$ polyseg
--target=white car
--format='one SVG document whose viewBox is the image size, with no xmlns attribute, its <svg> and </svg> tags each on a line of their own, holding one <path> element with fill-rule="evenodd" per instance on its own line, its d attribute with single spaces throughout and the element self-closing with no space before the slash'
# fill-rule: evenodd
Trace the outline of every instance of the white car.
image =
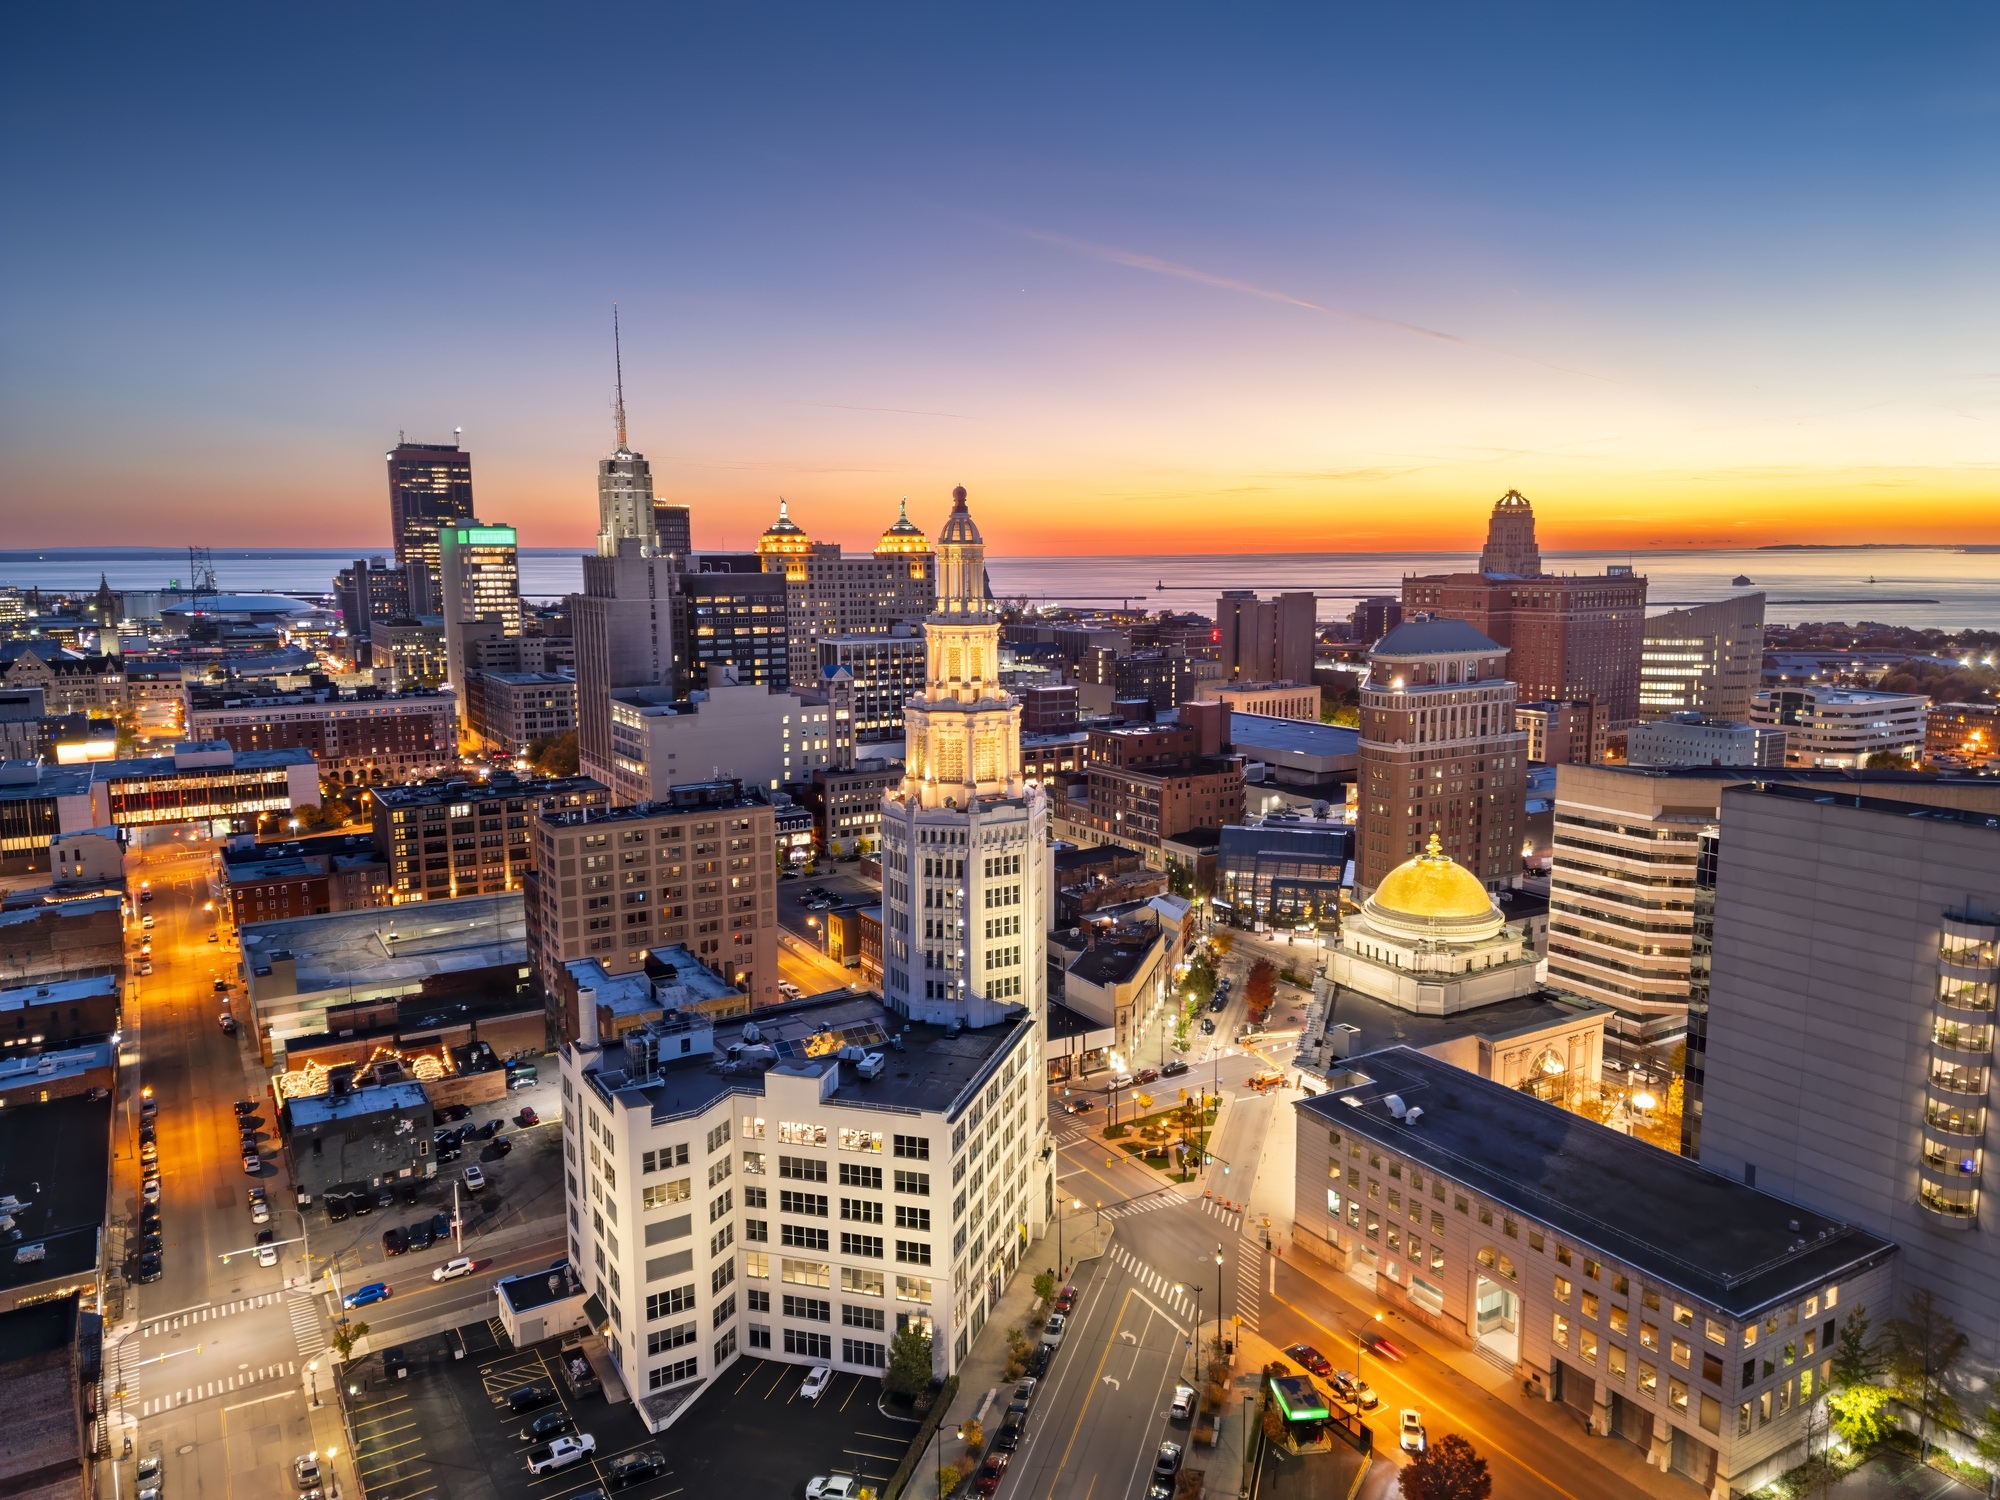
<svg viewBox="0 0 2000 1500">
<path fill-rule="evenodd" d="M 276 1248 L 270 1245 L 258 1247 L 256 1258 L 259 1265 L 266 1267 L 275 1267 L 278 1262 L 278 1254 Z"/>
<path fill-rule="evenodd" d="M 474 1263 L 471 1258 L 459 1257 L 448 1261 L 434 1269 L 432 1276 L 433 1282 L 441 1282 L 471 1274 L 474 1269 Z"/>
<path fill-rule="evenodd" d="M 582 1433 L 572 1437 L 558 1437 L 550 1443 L 530 1450 L 527 1455 L 527 1465 L 531 1473 L 539 1475 L 566 1467 L 594 1453 L 596 1446 L 594 1436 L 588 1433 Z"/>
<path fill-rule="evenodd" d="M 468 1191 L 477 1192 L 482 1190 L 485 1185 L 485 1179 L 482 1169 L 476 1164 L 470 1164 L 463 1169 L 464 1180 Z"/>
<path fill-rule="evenodd" d="M 1178 1385 L 1175 1390 L 1170 1410 L 1170 1419 L 1176 1422 L 1190 1421 L 1194 1412 L 1196 1396 L 1195 1388 L 1185 1385 Z"/>
<path fill-rule="evenodd" d="M 1426 1450 L 1427 1438 L 1420 1411 L 1415 1409 L 1401 1409 L 1399 1419 L 1399 1440 L 1402 1451 L 1418 1455 Z"/>
<path fill-rule="evenodd" d="M 806 1500 L 853 1500 L 861 1493 L 858 1478 L 849 1475 L 817 1476 L 810 1480 L 806 1488 Z"/>
<path fill-rule="evenodd" d="M 800 1398 L 808 1402 L 816 1403 L 825 1392 L 830 1384 L 833 1374 L 830 1366 L 821 1365 L 812 1367 L 801 1386 L 799 1393 Z"/>
<path fill-rule="evenodd" d="M 139 971 L 142 976 L 151 976 L 153 973 L 153 965 L 149 962 L 143 962 L 139 967 Z"/>
<path fill-rule="evenodd" d="M 1046 1345 L 1057 1345 L 1062 1341 L 1066 1329 L 1067 1315 L 1060 1313 L 1052 1313 L 1049 1317 L 1042 1334 L 1042 1342 Z"/>
<path fill-rule="evenodd" d="M 159 1178 L 149 1178 L 143 1183 L 142 1196 L 145 1202 L 157 1204 L 161 1198 Z"/>
<path fill-rule="evenodd" d="M 267 1203 L 261 1199 L 251 1204 L 251 1216 L 253 1224 L 260 1225 L 267 1224 L 271 1218 Z"/>
</svg>

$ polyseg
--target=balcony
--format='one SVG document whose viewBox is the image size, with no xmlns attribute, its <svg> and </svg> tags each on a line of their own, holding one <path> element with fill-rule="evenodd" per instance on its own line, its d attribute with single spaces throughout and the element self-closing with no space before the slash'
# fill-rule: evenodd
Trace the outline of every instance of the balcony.
<svg viewBox="0 0 2000 1500">
<path fill-rule="evenodd" d="M 1984 1097 L 1988 1090 L 1987 1069 L 1983 1066 L 1948 1063 L 1933 1059 L 1929 1082 L 1932 1091 L 1952 1095 Z"/>
<path fill-rule="evenodd" d="M 1974 1188 L 1962 1188 L 1939 1185 L 1926 1181 L 1920 1184 L 1919 1201 L 1923 1207 L 1947 1221 L 1969 1227 L 1976 1219 L 1978 1211 L 1978 1190 Z"/>
<path fill-rule="evenodd" d="M 1934 1100 L 1930 1102 L 1926 1117 L 1927 1126 L 1930 1131 L 1949 1136 L 1972 1138 L 1983 1138 L 1985 1124 L 1983 1107 L 1963 1107 Z"/>
<path fill-rule="evenodd" d="M 1991 1026 L 1961 1024 L 1955 1021 L 1937 1020 L 1934 1024 L 1932 1043 L 1935 1049 L 1948 1054 L 1987 1056 L 1991 1054 L 1993 1035 Z"/>
<path fill-rule="evenodd" d="M 1993 1013 L 1996 1001 L 1996 984 L 1990 979 L 1971 977 L 1961 977 L 1953 973 L 1950 965 L 1945 965 L 1941 978 L 1937 1002 L 1938 1007 L 1963 1012 Z"/>
<path fill-rule="evenodd" d="M 1925 1171 L 1943 1182 L 1967 1183 L 1979 1180 L 1982 1152 L 1978 1146 L 1961 1144 L 1927 1138 L 1924 1144 L 1923 1163 Z"/>
</svg>

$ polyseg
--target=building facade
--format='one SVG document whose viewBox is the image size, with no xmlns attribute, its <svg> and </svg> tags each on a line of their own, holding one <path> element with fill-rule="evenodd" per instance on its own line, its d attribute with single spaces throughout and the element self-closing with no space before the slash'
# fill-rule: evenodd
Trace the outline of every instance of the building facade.
<svg viewBox="0 0 2000 1500">
<path fill-rule="evenodd" d="M 882 634 L 826 636 L 818 640 L 818 676 L 844 669 L 853 679 L 854 709 L 854 736 L 857 742 L 901 741 L 904 736 L 903 702 L 923 689 L 927 656 L 919 627 Z"/>
<path fill-rule="evenodd" d="M 567 600 L 575 648 L 576 718 L 580 771 L 610 785 L 612 774 L 611 700 L 614 692 L 636 689 L 674 693 L 679 683 L 680 575 L 673 558 L 650 553 L 637 539 L 624 538 L 612 554 L 584 559 L 584 592 Z"/>
<path fill-rule="evenodd" d="M 1640 719 L 1639 684 L 1645 622 L 1646 579 L 1618 565 L 1601 575 L 1544 575 L 1532 538 L 1533 514 L 1525 498 L 1510 490 L 1495 506 L 1480 572 L 1405 578 L 1402 600 L 1406 618 L 1419 610 L 1464 621 L 1508 650 L 1507 670 L 1524 701 L 1593 699 L 1605 705 L 1611 731 L 1619 732 Z M 1486 567 L 1490 561 L 1534 568 L 1528 573 Z"/>
<path fill-rule="evenodd" d="M 658 690 L 629 690 L 611 694 L 611 800 L 623 804 L 663 800 L 670 788 L 681 783 L 731 778 L 768 790 L 807 778 L 816 770 L 853 764 L 851 705 L 848 700 L 737 681 L 733 664 L 714 665 L 708 687 L 677 700 Z"/>
<path fill-rule="evenodd" d="M 1785 732 L 1787 763 L 1803 767 L 1851 768 L 1864 766 L 1872 755 L 1889 754 L 1914 761 L 1922 752 L 1926 739 L 1929 702 L 1927 696 L 1814 686 L 1763 688 L 1752 696 L 1749 722 Z"/>
<path fill-rule="evenodd" d="M 470 732 L 468 708 L 464 687 L 468 673 L 467 640 L 483 626 L 498 626 L 498 635 L 521 635 L 517 537 L 513 527 L 472 524 L 442 527 L 439 531 L 441 611 L 444 617 L 448 680 L 458 689 L 460 731 Z"/>
<path fill-rule="evenodd" d="M 1224 592 L 1217 601 L 1215 645 L 1221 676 L 1231 683 L 1281 681 L 1301 683 L 1310 682 L 1316 647 L 1316 598 L 1311 592 L 1286 592 L 1261 601 L 1250 589 Z"/>
<path fill-rule="evenodd" d="M 1640 673 L 1640 717 L 1647 721 L 1690 712 L 1720 720 L 1746 721 L 1753 695 L 1759 686 L 1763 656 L 1765 594 L 1751 593 L 1712 603 L 1672 610 L 1645 621 Z"/>
<path fill-rule="evenodd" d="M 1195 724 L 1132 726 L 1089 730 L 1084 770 L 1089 786 L 1088 819 L 1092 842 L 1117 844 L 1139 853 L 1151 869 L 1165 870 L 1162 842 L 1194 828 L 1212 828 L 1242 822 L 1245 792 L 1242 761 L 1236 756 L 1202 753 L 1202 731 Z"/>
<path fill-rule="evenodd" d="M 518 672 L 471 671 L 465 686 L 470 731 L 483 747 L 496 754 L 512 756 L 523 754 L 531 741 L 564 735 L 577 728 L 577 683 L 572 675 L 530 671 Z"/>
<path fill-rule="evenodd" d="M 1988 786 L 1983 807 L 1957 808 L 1816 786 L 1737 787 L 1723 795 L 1700 1134 L 1703 1165 L 1892 1237 L 1899 1244 L 1899 1291 L 1929 1288 L 1969 1337 L 1968 1362 L 1984 1375 L 2000 1367 L 2000 1297 L 1982 1230 L 1992 1224 L 1994 1203 L 1985 1190 L 1985 1148 L 1992 1136 L 1995 998 L 2000 986 L 2000 787 Z"/>
<path fill-rule="evenodd" d="M 364 786 L 379 781 L 402 781 L 446 775 L 457 767 L 456 697 L 453 692 L 418 687 L 399 692 L 368 688 L 343 689 L 329 684 L 273 693 L 264 685 L 242 683 L 210 688 L 191 684 L 185 689 L 185 725 L 191 738 L 226 742 L 239 752 L 296 748 L 308 751 L 318 760 L 321 780 L 336 785 Z"/>
<path fill-rule="evenodd" d="M 684 693 L 707 682 L 711 666 L 734 665 L 740 681 L 782 688 L 791 682 L 788 620 L 790 584 L 784 572 L 749 572 L 719 569 L 685 573 L 679 577 L 679 604 L 676 641 L 679 665 L 678 689 Z"/>
<path fill-rule="evenodd" d="M 1852 1308 L 1886 1309 L 1898 1248 L 1881 1234 L 1746 1185 L 1506 1086 L 1404 1047 L 1354 1057 L 1330 1076 L 1328 1092 L 1298 1101 L 1293 1250 L 1322 1258 L 1407 1317 L 1510 1368 L 1529 1391 L 1567 1407 L 1595 1435 L 1631 1442 L 1653 1466 L 1691 1481 L 1719 1500 L 1757 1488 L 1803 1460 L 1811 1412 L 1829 1380 L 1838 1319 Z"/>
<path fill-rule="evenodd" d="M 530 958 L 553 994 L 561 967 L 574 960 L 595 959 L 613 973 L 641 968 L 648 950 L 678 943 L 761 1007 L 778 1000 L 775 833 L 772 804 L 761 788 L 728 780 L 675 786 L 664 799 L 630 806 L 548 811 L 535 826 L 541 868 L 527 902 Z"/>
<path fill-rule="evenodd" d="M 1668 715 L 1633 727 L 1627 738 L 1627 763 L 1634 766 L 1702 765 L 1781 768 L 1786 764 L 1786 732 L 1781 729 L 1711 718 L 1692 711 Z"/>
<path fill-rule="evenodd" d="M 1509 883 L 1521 867 L 1527 737 L 1513 725 L 1516 685 L 1505 676 L 1506 654 L 1498 644 L 1459 619 L 1410 617 L 1376 643 L 1360 693 L 1359 790 L 1361 833 L 1354 880 L 1357 893 L 1367 894 L 1393 869 L 1418 853 L 1434 833 L 1445 851 L 1491 888 Z"/>
<path fill-rule="evenodd" d="M 821 641 L 843 637 L 889 634 L 929 615 L 936 601 L 936 583 L 929 542 L 907 517 L 907 506 L 881 537 L 872 555 L 845 555 L 838 543 L 814 542 L 791 518 L 783 501 L 778 519 L 760 538 L 757 549 L 766 571 L 786 577 L 787 672 L 792 683 L 812 681 L 822 663 Z"/>
<path fill-rule="evenodd" d="M 444 526 L 469 521 L 474 513 L 470 454 L 455 443 L 447 445 L 401 442 L 387 454 L 391 530 L 398 567 L 421 562 L 427 580 L 434 588 L 440 576 L 439 532 Z M 423 600 L 409 599 L 411 613 L 434 613 Z"/>
<path fill-rule="evenodd" d="M 533 820 L 541 812 L 605 807 L 610 797 L 604 785 L 584 776 L 525 780 L 498 775 L 484 781 L 455 780 L 370 789 L 370 804 L 377 848 L 389 861 L 394 904 L 475 895 L 520 890 L 533 861 Z"/>
<path fill-rule="evenodd" d="M 2000 764 L 2000 704 L 1951 703 L 1931 706 L 1926 715 L 1925 761 L 1972 767 Z"/>
</svg>

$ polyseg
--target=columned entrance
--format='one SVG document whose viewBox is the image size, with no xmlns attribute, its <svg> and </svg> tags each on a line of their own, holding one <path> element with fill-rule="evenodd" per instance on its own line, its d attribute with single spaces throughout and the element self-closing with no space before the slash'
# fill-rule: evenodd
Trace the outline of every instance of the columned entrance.
<svg viewBox="0 0 2000 1500">
<path fill-rule="evenodd" d="M 1487 1352 L 1503 1359 L 1511 1367 L 1519 1359 L 1519 1338 L 1518 1334 L 1519 1298 L 1516 1293 L 1480 1274 L 1476 1279 L 1475 1314 L 1475 1338 L 1479 1346 Z"/>
</svg>

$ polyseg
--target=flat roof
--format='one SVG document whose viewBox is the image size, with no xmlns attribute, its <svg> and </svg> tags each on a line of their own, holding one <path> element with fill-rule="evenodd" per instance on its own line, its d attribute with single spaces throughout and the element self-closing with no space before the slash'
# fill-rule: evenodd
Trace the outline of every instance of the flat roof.
<svg viewBox="0 0 2000 1500">
<path fill-rule="evenodd" d="M 1894 1252 L 1893 1242 L 1744 1184 L 1514 1089 L 1400 1045 L 1354 1057 L 1330 1074 L 1328 1092 L 1294 1104 L 1321 1126 L 1368 1139 L 1645 1275 L 1741 1320 Z M 1414 1126 L 1394 1118 L 1384 1101 L 1392 1094 L 1423 1112 Z"/>
<path fill-rule="evenodd" d="M 268 972 L 274 954 L 289 951 L 296 963 L 298 994 L 419 982 L 437 974 L 528 963 L 524 893 L 515 891 L 252 923 L 241 928 L 244 960 L 256 973 Z"/>
<path fill-rule="evenodd" d="M 23 1008 L 29 1005 L 74 1003 L 101 996 L 116 997 L 120 988 L 117 976 L 99 975 L 85 978 L 64 980 L 0 990 L 0 1010 Z"/>
<path fill-rule="evenodd" d="M 727 1048 L 742 1042 L 744 1027 L 755 1024 L 760 1046 L 776 1049 L 779 1067 L 822 1077 L 830 1067 L 842 1073 L 827 1102 L 949 1114 L 995 1060 L 1035 1030 L 1025 1015 L 949 1037 L 944 1027 L 909 1021 L 890 1010 L 877 995 L 836 992 L 716 1021 L 713 1033 L 714 1054 L 670 1062 L 644 1081 L 600 1089 L 651 1108 L 655 1121 L 696 1113 L 732 1092 L 762 1096 L 765 1070 L 754 1062 L 726 1065 Z M 609 1074 L 637 1078 L 644 1066 L 639 1044 L 649 1030 L 643 1026 L 619 1041 L 603 1045 L 585 1072 L 601 1080 Z M 807 1039 L 830 1037 L 883 1054 L 887 1066 L 877 1079 L 865 1080 L 836 1054 L 807 1055 Z M 690 1019 L 675 1014 L 664 1023 L 670 1036 L 684 1033 Z M 900 1033 L 904 1048 L 895 1051 L 887 1038 Z"/>
<path fill-rule="evenodd" d="M 26 1206 L 11 1211 L 21 1235 L 15 1250 L 41 1241 L 48 1248 L 41 1261 L 16 1262 L 12 1255 L 0 1256 L 0 1290 L 94 1269 L 107 1206 L 112 1099 L 78 1095 L 0 1109 L 0 1196 L 10 1195 Z"/>
<path fill-rule="evenodd" d="M 1229 733 L 1232 744 L 1321 757 L 1351 757 L 1357 755 L 1360 732 L 1358 728 L 1312 721 L 1232 712 Z"/>
<path fill-rule="evenodd" d="M 601 783 L 588 776 L 520 779 L 507 775 L 484 780 L 457 778 L 391 786 L 370 787 L 370 795 L 377 804 L 393 809 L 411 808 L 462 801 L 494 801 L 515 798 L 527 799 L 566 795 L 570 793 L 607 792 Z"/>
<path fill-rule="evenodd" d="M 1905 819 L 1919 818 L 1964 824 L 1969 827 L 2000 830 L 2000 813 L 1881 798 L 1871 798 L 1858 793 L 1803 786 L 1747 784 L 1725 790 L 1725 795 L 1776 797 L 1786 800 L 1825 804 Z"/>
<path fill-rule="evenodd" d="M 222 741 L 196 743 L 192 748 L 197 753 L 225 750 L 231 754 L 228 762 L 180 764 L 173 755 L 97 762 L 89 766 L 94 781 L 114 781 L 176 775 L 225 775 L 246 771 L 286 769 L 293 766 L 318 764 L 310 749 L 293 748 L 235 751 Z"/>
<path fill-rule="evenodd" d="M 496 1290 L 506 1301 L 515 1313 L 527 1312 L 568 1298 L 584 1296 L 585 1288 L 566 1265 L 562 1270 L 548 1269 L 525 1272 L 502 1278 L 495 1283 Z"/>
<path fill-rule="evenodd" d="M 85 916 L 108 911 L 122 912 L 125 902 L 123 897 L 113 894 L 79 900 L 52 900 L 24 906 L 0 908 L 0 926 L 32 922 L 47 918 Z"/>
<path fill-rule="evenodd" d="M 1145 941 L 1129 942 L 1104 937 L 1083 952 L 1069 967 L 1069 972 L 1087 982 L 1102 986 L 1124 983 L 1135 976 L 1163 939 L 1156 926 L 1146 930 Z"/>
<path fill-rule="evenodd" d="M 361 1087 L 339 1097 L 331 1093 L 302 1096 L 288 1100 L 293 1127 L 324 1124 L 365 1115 L 403 1110 L 429 1111 L 430 1098 L 420 1083 L 404 1082 L 393 1084 Z"/>
<path fill-rule="evenodd" d="M 1327 1028 L 1345 1024 L 1357 1028 L 1349 1052 L 1362 1053 L 1400 1046 L 1423 1049 L 1472 1036 L 1497 1041 L 1600 1014 L 1610 1016 L 1611 1008 L 1599 1002 L 1543 990 L 1448 1015 L 1415 1014 L 1347 987 L 1339 987 L 1326 1016 Z M 1316 1045 L 1320 1038 L 1301 1038 L 1300 1065 L 1316 1075 L 1344 1068 L 1349 1059 L 1328 1057 L 1322 1065 L 1307 1063 L 1307 1049 Z"/>
<path fill-rule="evenodd" d="M 38 1054 L 13 1054 L 0 1059 L 0 1093 L 26 1087 L 44 1087 L 53 1081 L 68 1079 L 98 1069 L 111 1069 L 115 1060 L 115 1049 L 109 1040 L 73 1044 L 57 1051 L 45 1051 Z"/>
<path fill-rule="evenodd" d="M 93 776 L 93 765 L 60 766 L 44 764 L 37 766 L 32 761 L 6 762 L 10 779 L 0 779 L 0 801 L 11 801 L 87 795 Z M 13 779 L 17 767 L 24 768 L 18 773 L 25 779 Z"/>
</svg>

